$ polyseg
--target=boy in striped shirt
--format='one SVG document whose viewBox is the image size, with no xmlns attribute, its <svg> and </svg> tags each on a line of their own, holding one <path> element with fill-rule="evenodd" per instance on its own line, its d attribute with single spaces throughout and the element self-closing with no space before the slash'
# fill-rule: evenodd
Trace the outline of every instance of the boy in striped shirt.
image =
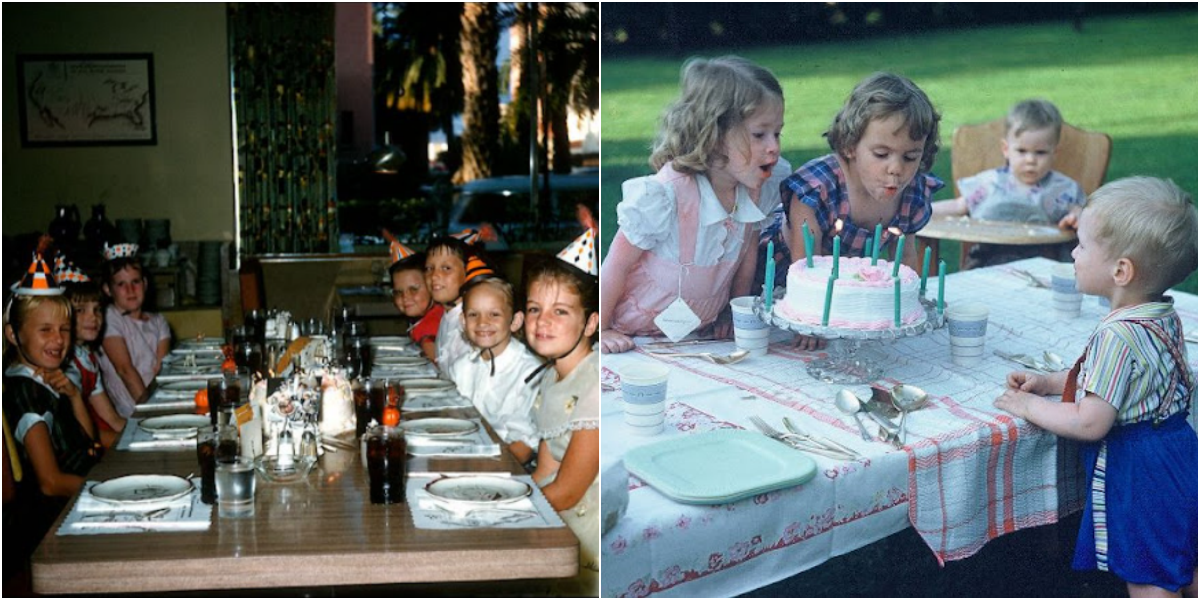
<svg viewBox="0 0 1200 600">
<path fill-rule="evenodd" d="M 1113 311 L 1102 320 L 1072 371 L 1045 375 L 1016 371 L 1007 377 L 1008 390 L 995 401 L 996 406 L 1060 436 L 1083 441 L 1081 456 L 1090 485 L 1073 561 L 1075 570 L 1109 570 L 1126 581 L 1130 596 L 1197 596 L 1197 434 L 1185 420 L 1196 385 L 1187 361 L 1181 321 L 1165 291 L 1185 279 L 1197 265 L 1197 212 L 1188 195 L 1170 181 L 1146 177 L 1132 177 L 1109 183 L 1095 192 L 1079 218 L 1079 244 L 1073 252 L 1078 290 L 1109 299 Z M 1040 396 L 1061 393 L 1063 402 L 1048 402 Z"/>
</svg>

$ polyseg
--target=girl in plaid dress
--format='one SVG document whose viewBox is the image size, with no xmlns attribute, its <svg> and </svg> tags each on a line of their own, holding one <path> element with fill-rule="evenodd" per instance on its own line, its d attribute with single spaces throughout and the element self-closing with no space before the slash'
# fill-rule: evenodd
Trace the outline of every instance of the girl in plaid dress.
<svg viewBox="0 0 1200 600">
<path fill-rule="evenodd" d="M 1197 262 L 1197 212 L 1187 195 L 1170 181 L 1137 176 L 1109 183 L 1095 192 L 1078 220 L 1079 243 L 1073 254 L 1079 291 L 1109 299 L 1112 309 L 1093 334 L 1073 370 L 1044 376 L 1020 371 L 1008 375 L 1008 390 L 994 402 L 996 406 L 1058 435 L 1085 442 L 1080 450 L 1089 491 L 1073 560 L 1074 569 L 1111 571 L 1125 581 L 1131 596 L 1197 596 L 1197 435 L 1185 419 L 1196 386 L 1186 358 L 1181 321 L 1164 291 L 1185 279 Z M 1062 402 L 1044 400 L 1041 395 L 1062 393 Z"/>
</svg>

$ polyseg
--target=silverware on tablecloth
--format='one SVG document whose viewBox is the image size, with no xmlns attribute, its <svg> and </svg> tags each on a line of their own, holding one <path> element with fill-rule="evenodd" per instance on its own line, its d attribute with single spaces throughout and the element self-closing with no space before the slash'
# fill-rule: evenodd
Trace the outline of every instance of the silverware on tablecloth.
<svg viewBox="0 0 1200 600">
<path fill-rule="evenodd" d="M 925 391 L 912 385 L 898 384 L 892 388 L 890 395 L 893 404 L 902 414 L 898 437 L 901 444 L 906 444 L 906 421 L 909 413 L 919 409 L 927 403 L 928 395 Z"/>
<path fill-rule="evenodd" d="M 749 350 L 736 350 L 727 355 L 715 355 L 709 352 L 695 353 L 683 353 L 651 352 L 650 354 L 657 356 L 668 357 L 689 357 L 702 358 L 718 365 L 724 365 L 735 364 L 745 359 L 749 356 Z"/>
<path fill-rule="evenodd" d="M 1022 354 L 1007 353 L 997 349 L 992 352 L 997 356 L 1035 370 L 1043 372 L 1052 372 L 1052 370 L 1044 363 L 1038 359 L 1028 355 Z"/>
<path fill-rule="evenodd" d="M 862 401 L 851 391 L 847 389 L 842 389 L 837 394 L 835 400 L 835 406 L 842 412 L 853 417 L 858 425 L 863 441 L 874 441 L 874 439 L 868 431 L 863 423 L 859 414 L 863 409 Z"/>
<path fill-rule="evenodd" d="M 660 342 L 650 342 L 642 345 L 643 347 L 652 348 L 650 347 L 657 348 L 681 346 L 732 341 L 725 339 L 696 339 L 677 342 L 664 341 Z"/>
<path fill-rule="evenodd" d="M 765 435 L 793 448 L 807 452 L 839 460 L 852 460 L 857 456 L 823 446 L 812 440 L 807 440 L 796 434 L 785 433 L 775 429 L 758 416 L 750 415 L 750 422 Z"/>
<path fill-rule="evenodd" d="M 789 417 L 784 417 L 783 422 L 784 426 L 790 433 L 802 436 L 810 439 L 819 444 L 826 446 L 830 449 L 843 452 L 856 458 L 862 456 L 859 452 L 830 438 L 813 435 L 798 425 L 794 424 Z"/>
<path fill-rule="evenodd" d="M 1050 285 L 1031 273 L 1025 270 L 1017 268 L 1011 268 L 1010 272 L 1025 280 L 1030 286 L 1046 289 L 1050 289 Z"/>
</svg>

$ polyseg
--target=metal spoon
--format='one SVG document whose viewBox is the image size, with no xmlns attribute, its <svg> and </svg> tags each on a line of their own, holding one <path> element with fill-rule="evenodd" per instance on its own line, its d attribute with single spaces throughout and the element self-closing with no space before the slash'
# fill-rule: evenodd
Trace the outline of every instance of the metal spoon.
<svg viewBox="0 0 1200 600">
<path fill-rule="evenodd" d="M 836 394 L 835 403 L 838 409 L 845 414 L 852 415 L 859 427 L 863 441 L 874 441 L 872 437 L 869 433 L 861 420 L 859 413 L 864 409 L 861 400 L 851 391 L 847 389 L 842 389 Z"/>
<path fill-rule="evenodd" d="M 693 357 L 702 358 L 716 364 L 723 365 L 734 364 L 740 362 L 749 356 L 749 350 L 736 350 L 728 355 L 715 355 L 709 352 L 701 353 L 670 353 L 652 352 L 654 355 L 666 357 Z"/>
<path fill-rule="evenodd" d="M 1058 371 L 1065 370 L 1066 368 L 1065 364 L 1060 356 L 1053 352 L 1049 351 L 1044 351 L 1043 356 L 1045 366 L 1054 371 Z"/>
<path fill-rule="evenodd" d="M 893 405 L 901 411 L 900 434 L 900 444 L 906 444 L 906 420 L 909 412 L 917 410 L 926 404 L 929 396 L 926 392 L 914 386 L 902 384 L 898 384 L 891 389 L 891 397 Z"/>
</svg>

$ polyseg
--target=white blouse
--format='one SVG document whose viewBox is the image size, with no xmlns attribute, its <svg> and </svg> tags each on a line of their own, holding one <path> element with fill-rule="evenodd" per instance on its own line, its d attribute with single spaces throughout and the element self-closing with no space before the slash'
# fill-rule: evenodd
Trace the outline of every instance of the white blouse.
<svg viewBox="0 0 1200 600">
<path fill-rule="evenodd" d="M 455 307 L 446 310 L 440 322 L 436 338 L 437 352 L 437 366 L 445 374 L 451 365 L 460 357 L 470 353 L 472 349 L 465 336 L 463 328 L 463 305 L 461 301 Z"/>
<path fill-rule="evenodd" d="M 693 264 L 704 266 L 735 259 L 741 251 L 745 228 L 737 228 L 732 236 L 724 223 L 731 215 L 735 222 L 759 229 L 770 223 L 768 217 L 780 203 L 780 183 L 792 173 L 790 164 L 781 158 L 762 187 L 757 205 L 750 197 L 748 188 L 739 184 L 737 188 L 734 211 L 732 215 L 723 208 L 707 176 L 703 174 L 694 175 L 700 195 L 699 226 Z M 641 249 L 651 251 L 664 260 L 679 262 L 680 256 L 679 218 L 677 213 L 675 189 L 664 185 L 651 176 L 626 180 L 622 186 L 623 199 L 617 206 L 619 228 L 632 245 Z"/>
<path fill-rule="evenodd" d="M 456 384 L 459 392 L 470 399 L 477 409 L 506 443 L 523 442 L 536 452 L 539 440 L 535 432 L 533 405 L 536 394 L 536 381 L 526 384 L 524 380 L 541 365 L 542 361 L 532 353 L 518 340 L 512 339 L 506 349 L 490 361 L 484 360 L 478 349 L 458 358 L 448 369 L 448 375 Z M 491 371 L 495 361 L 495 373 Z"/>
</svg>

